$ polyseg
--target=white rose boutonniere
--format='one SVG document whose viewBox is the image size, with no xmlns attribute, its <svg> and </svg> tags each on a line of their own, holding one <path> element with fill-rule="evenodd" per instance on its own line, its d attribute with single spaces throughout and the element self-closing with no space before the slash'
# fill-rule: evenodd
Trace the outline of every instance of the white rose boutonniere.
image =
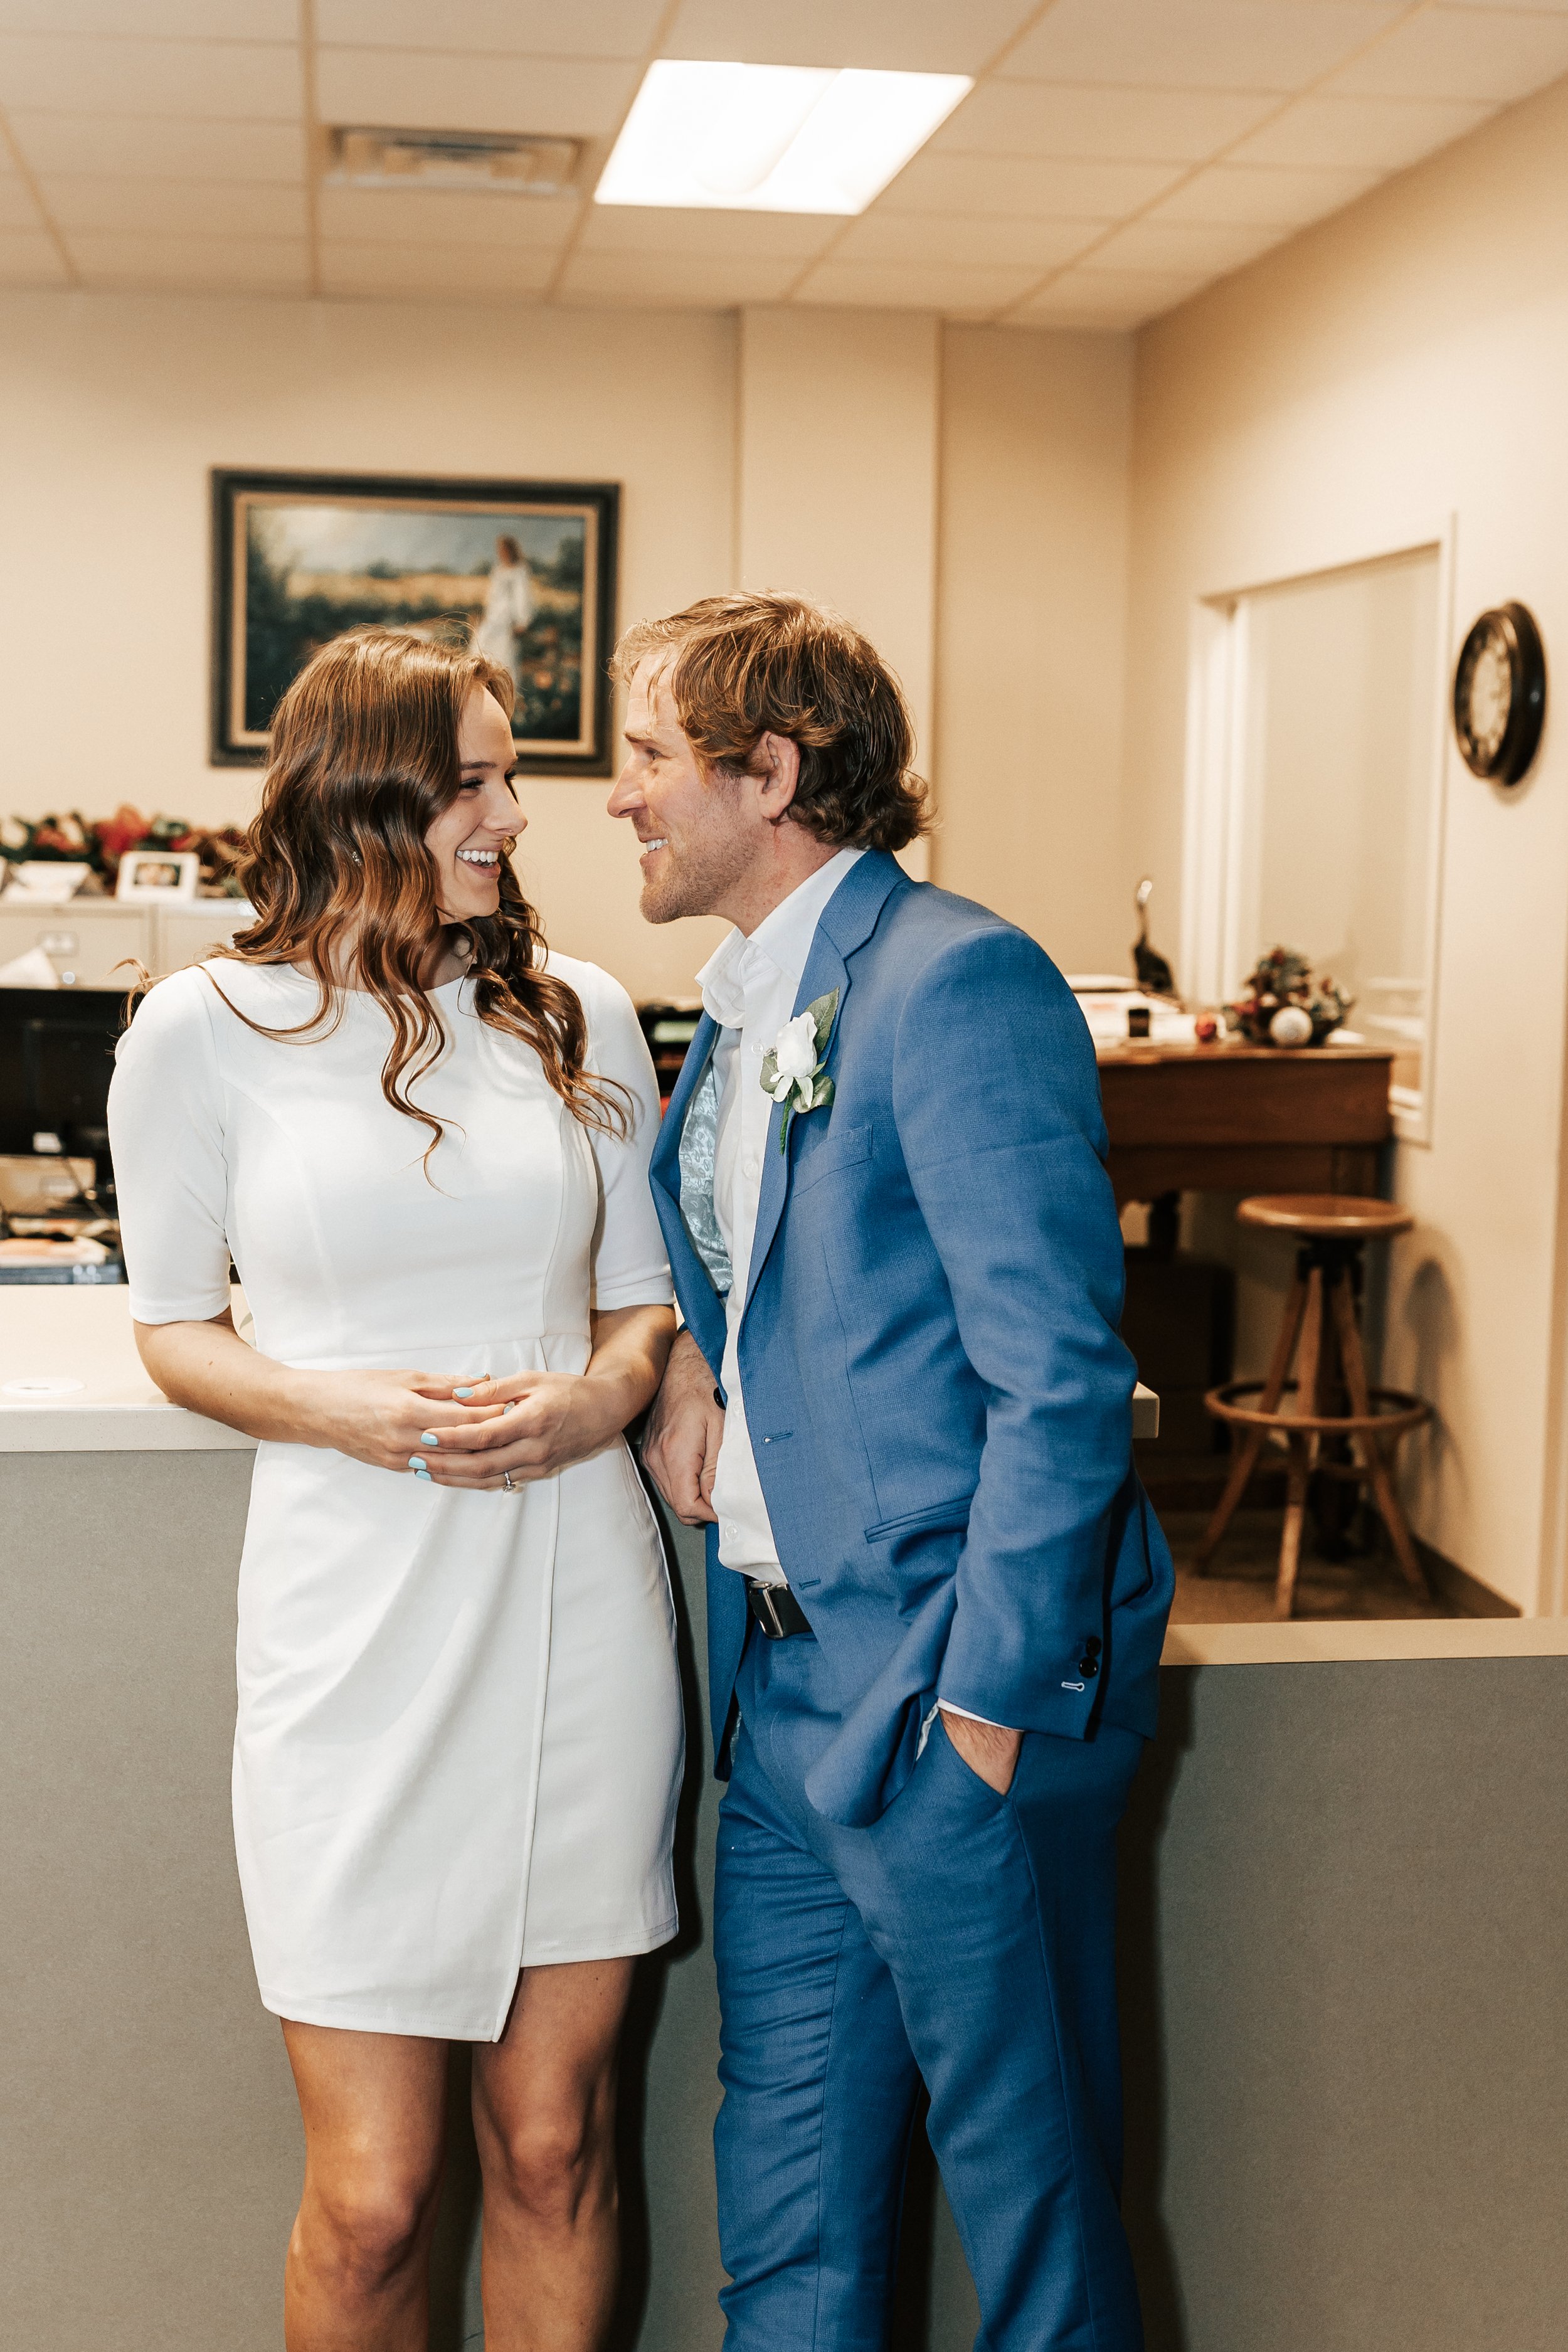
<svg viewBox="0 0 1568 2352">
<path fill-rule="evenodd" d="M 783 1026 L 773 1046 L 763 1055 L 760 1084 L 774 1101 L 784 1105 L 779 1149 L 785 1150 L 792 1117 L 830 1105 L 835 1095 L 835 1083 L 823 1068 L 823 1059 L 831 1034 L 839 999 L 837 988 L 817 1000 Z"/>
</svg>

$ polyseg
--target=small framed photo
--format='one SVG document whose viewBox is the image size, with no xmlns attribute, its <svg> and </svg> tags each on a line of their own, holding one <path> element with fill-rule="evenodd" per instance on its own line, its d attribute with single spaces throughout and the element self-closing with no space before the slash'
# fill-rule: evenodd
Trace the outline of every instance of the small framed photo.
<svg viewBox="0 0 1568 2352">
<path fill-rule="evenodd" d="M 115 893 L 117 899 L 168 903 L 195 900 L 201 860 L 195 852 L 177 852 L 155 849 L 131 849 L 121 857 Z"/>
</svg>

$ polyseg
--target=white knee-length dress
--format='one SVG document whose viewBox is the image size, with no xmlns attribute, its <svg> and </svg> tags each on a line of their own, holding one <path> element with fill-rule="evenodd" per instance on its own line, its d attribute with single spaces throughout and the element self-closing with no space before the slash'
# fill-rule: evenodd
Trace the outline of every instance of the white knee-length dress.
<svg viewBox="0 0 1568 2352">
<path fill-rule="evenodd" d="M 624 1442 L 517 1493 L 454 1490 L 306 1444 L 258 1445 L 239 1582 L 234 1822 L 246 1911 L 263 2002 L 280 2016 L 326 2026 L 479 2041 L 500 2037 L 522 1966 L 640 1954 L 676 1932 L 671 1844 L 683 1744 L 671 1600 L 658 1526 Z M 160 982 L 121 1042 L 109 1115 L 133 1316 L 145 1324 L 211 1318 L 228 1306 L 231 1251 L 263 1353 L 298 1368 L 408 1368 L 442 1376 L 584 1369 L 591 1312 L 670 1300 L 672 1289 L 646 1176 L 658 1115 L 654 1073 L 629 999 L 596 967 L 552 958 L 588 1016 L 590 1067 L 629 1090 L 634 1125 L 626 1139 L 584 1129 L 552 1093 L 532 1050 L 479 1020 L 466 980 L 431 992 L 447 1036 L 439 1065 L 412 1090 L 446 1125 L 426 1170 L 427 1130 L 388 1105 L 380 1089 L 391 1027 L 371 995 L 344 992 L 333 1031 L 297 1043 L 258 1034 L 308 1020 L 317 991 L 293 969 L 217 960 Z"/>
</svg>

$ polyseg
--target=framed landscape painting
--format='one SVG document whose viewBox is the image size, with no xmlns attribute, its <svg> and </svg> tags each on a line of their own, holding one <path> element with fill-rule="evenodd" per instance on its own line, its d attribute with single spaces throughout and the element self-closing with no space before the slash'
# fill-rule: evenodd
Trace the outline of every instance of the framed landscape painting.
<svg viewBox="0 0 1568 2352">
<path fill-rule="evenodd" d="M 511 724 L 523 772 L 595 776 L 611 773 L 609 656 L 614 641 L 619 488 L 614 484 L 509 482 L 221 471 L 213 473 L 213 761 L 223 765 L 264 762 L 272 712 L 285 688 L 319 647 L 347 629 L 372 623 L 472 645 L 511 673 L 518 692 Z"/>
</svg>

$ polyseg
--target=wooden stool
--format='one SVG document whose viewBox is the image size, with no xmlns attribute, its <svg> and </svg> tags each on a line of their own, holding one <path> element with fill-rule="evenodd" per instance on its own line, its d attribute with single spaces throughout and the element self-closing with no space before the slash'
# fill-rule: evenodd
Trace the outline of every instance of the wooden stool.
<svg viewBox="0 0 1568 2352">
<path fill-rule="evenodd" d="M 1357 1316 L 1363 1242 L 1405 1232 L 1415 1223 L 1411 1213 L 1382 1201 L 1329 1194 L 1257 1196 L 1242 1201 L 1236 1213 L 1242 1223 L 1297 1235 L 1301 1244 L 1281 1327 L 1266 1380 L 1230 1382 L 1207 1391 L 1205 1410 L 1240 1433 L 1225 1490 L 1194 1555 L 1194 1567 L 1202 1573 L 1223 1537 L 1268 1436 L 1282 1435 L 1290 1454 L 1274 1614 L 1282 1619 L 1292 1615 L 1305 1507 L 1314 1472 L 1369 1484 L 1404 1577 L 1424 1598 L 1431 1595 L 1390 1475 L 1389 1455 L 1399 1437 L 1430 1418 L 1431 1406 L 1407 1391 L 1368 1388 Z M 1348 1440 L 1353 1457 L 1350 1463 L 1320 1460 L 1321 1438 Z M 1342 1386 L 1352 1410 L 1346 1414 L 1324 1411 L 1335 1385 Z M 1289 1391 L 1300 1402 L 1296 1412 L 1280 1412 L 1280 1400 Z M 1289 1377 L 1300 1345 L 1300 1373 Z M 1336 1352 L 1342 1380 L 1332 1379 Z"/>
</svg>

